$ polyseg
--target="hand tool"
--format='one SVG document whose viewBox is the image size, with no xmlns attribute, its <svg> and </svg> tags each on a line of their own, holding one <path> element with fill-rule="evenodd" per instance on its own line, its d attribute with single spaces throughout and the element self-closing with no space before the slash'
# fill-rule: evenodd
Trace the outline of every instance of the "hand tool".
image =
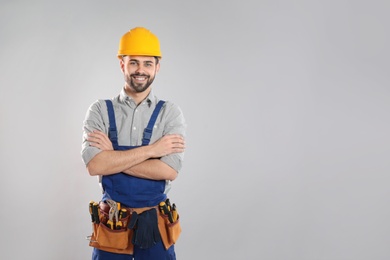
<svg viewBox="0 0 390 260">
<path fill-rule="evenodd" d="M 165 202 L 165 203 L 167 206 L 169 211 L 171 211 L 171 206 L 169 198 L 167 198 Z"/>
<path fill-rule="evenodd" d="M 172 216 L 173 222 L 176 222 L 178 218 L 178 214 L 177 212 L 175 203 L 173 203 L 172 208 Z"/>
<path fill-rule="evenodd" d="M 109 219 L 106 224 L 110 229 L 114 229 L 114 224 L 113 220 L 115 215 L 116 215 L 116 219 L 117 220 L 118 220 L 117 211 L 116 212 L 117 204 L 115 201 L 111 200 L 106 200 L 107 204 L 110 206 L 109 215 Z"/>
<path fill-rule="evenodd" d="M 127 209 L 123 208 L 122 208 L 119 214 L 120 214 L 119 218 L 123 220 L 121 220 L 122 224 L 122 227 L 126 227 L 127 225 L 128 217 L 127 219 L 128 213 Z"/>
<path fill-rule="evenodd" d="M 109 211 L 109 219 L 106 224 L 110 229 L 114 229 L 113 217 L 114 217 L 115 210 L 112 206 Z"/>
<path fill-rule="evenodd" d="M 94 202 L 93 205 L 93 210 L 94 220 L 96 224 L 99 224 L 100 223 L 99 212 L 99 207 L 97 202 Z"/>
<path fill-rule="evenodd" d="M 165 214 L 164 208 L 165 204 L 165 202 L 160 202 L 159 205 L 160 212 L 163 214 Z"/>
<path fill-rule="evenodd" d="M 122 216 L 119 218 L 126 218 L 127 216 L 127 209 L 123 208 L 122 208 L 120 212 L 120 216 Z"/>
<path fill-rule="evenodd" d="M 115 228 L 116 230 L 120 230 L 123 226 L 122 221 L 117 221 L 115 224 Z"/>
<path fill-rule="evenodd" d="M 117 221 L 115 226 L 117 230 L 121 229 L 125 224 L 126 223 L 123 223 L 121 219 L 122 219 L 126 218 L 127 214 L 127 210 L 125 209 L 121 209 L 119 212 L 118 220 Z"/>
<path fill-rule="evenodd" d="M 167 216 L 170 223 L 173 223 L 173 220 L 171 212 L 169 211 L 167 205 L 166 206 L 165 202 L 160 202 L 159 206 L 160 210 L 163 214 Z"/>
<path fill-rule="evenodd" d="M 115 219 L 115 223 L 114 221 L 115 225 L 115 229 L 117 226 L 118 221 L 119 223 L 119 212 L 117 208 L 116 207 L 114 213 Z"/>
<path fill-rule="evenodd" d="M 93 207 L 94 201 L 91 200 L 89 203 L 89 210 L 91 217 L 91 221 L 94 222 L 95 222 L 94 217 L 93 211 Z"/>
</svg>

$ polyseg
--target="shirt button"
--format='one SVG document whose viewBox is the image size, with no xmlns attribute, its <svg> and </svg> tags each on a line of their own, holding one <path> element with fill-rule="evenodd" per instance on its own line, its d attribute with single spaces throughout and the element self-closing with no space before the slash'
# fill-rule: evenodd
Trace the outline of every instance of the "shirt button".
<svg viewBox="0 0 390 260">
<path fill-rule="evenodd" d="M 136 127 L 134 125 L 133 130 L 136 130 Z"/>
</svg>

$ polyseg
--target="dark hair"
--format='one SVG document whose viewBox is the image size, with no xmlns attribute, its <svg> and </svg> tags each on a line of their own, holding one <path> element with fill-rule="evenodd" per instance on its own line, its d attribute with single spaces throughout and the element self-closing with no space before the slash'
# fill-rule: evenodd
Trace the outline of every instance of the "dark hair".
<svg viewBox="0 0 390 260">
<path fill-rule="evenodd" d="M 156 62 L 156 66 L 159 62 L 159 59 L 161 59 L 157 56 L 154 56 Z M 122 61 L 124 57 L 129 55 L 121 55 L 121 57 Z"/>
</svg>

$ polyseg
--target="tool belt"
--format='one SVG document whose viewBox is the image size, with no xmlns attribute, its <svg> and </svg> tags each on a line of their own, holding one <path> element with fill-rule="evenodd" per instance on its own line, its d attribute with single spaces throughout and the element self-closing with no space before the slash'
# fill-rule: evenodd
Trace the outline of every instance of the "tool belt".
<svg viewBox="0 0 390 260">
<path fill-rule="evenodd" d="M 89 205 L 89 210 L 92 221 L 92 235 L 87 237 L 90 246 L 106 251 L 114 253 L 127 254 L 133 254 L 134 249 L 134 245 L 139 246 L 142 248 L 148 248 L 143 246 L 150 246 L 150 241 L 145 240 L 145 236 L 152 235 L 148 233 L 155 231 L 153 240 L 156 242 L 162 241 L 166 250 L 175 243 L 181 234 L 181 227 L 179 221 L 179 216 L 177 212 L 175 204 L 170 205 L 169 199 L 154 207 L 134 208 L 120 207 L 120 204 L 113 201 L 101 202 L 98 203 L 91 201 Z M 144 223 L 143 219 L 152 219 L 154 222 L 156 218 L 158 223 Z M 152 218 L 147 217 L 152 215 Z"/>
</svg>

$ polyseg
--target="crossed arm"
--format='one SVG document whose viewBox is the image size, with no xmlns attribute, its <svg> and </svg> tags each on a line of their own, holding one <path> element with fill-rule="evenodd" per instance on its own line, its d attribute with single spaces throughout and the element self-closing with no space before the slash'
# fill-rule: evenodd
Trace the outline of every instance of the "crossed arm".
<svg viewBox="0 0 390 260">
<path fill-rule="evenodd" d="M 87 168 L 90 175 L 109 175 L 121 172 L 137 177 L 158 180 L 174 180 L 177 176 L 177 172 L 158 158 L 174 153 L 179 153 L 184 152 L 185 146 L 184 138 L 180 135 L 165 135 L 153 144 L 147 146 L 143 146 L 124 151 L 118 151 L 114 150 L 111 142 L 105 133 L 96 130 L 88 134 L 88 141 L 90 145 L 98 148 L 102 151 L 89 161 Z"/>
</svg>

